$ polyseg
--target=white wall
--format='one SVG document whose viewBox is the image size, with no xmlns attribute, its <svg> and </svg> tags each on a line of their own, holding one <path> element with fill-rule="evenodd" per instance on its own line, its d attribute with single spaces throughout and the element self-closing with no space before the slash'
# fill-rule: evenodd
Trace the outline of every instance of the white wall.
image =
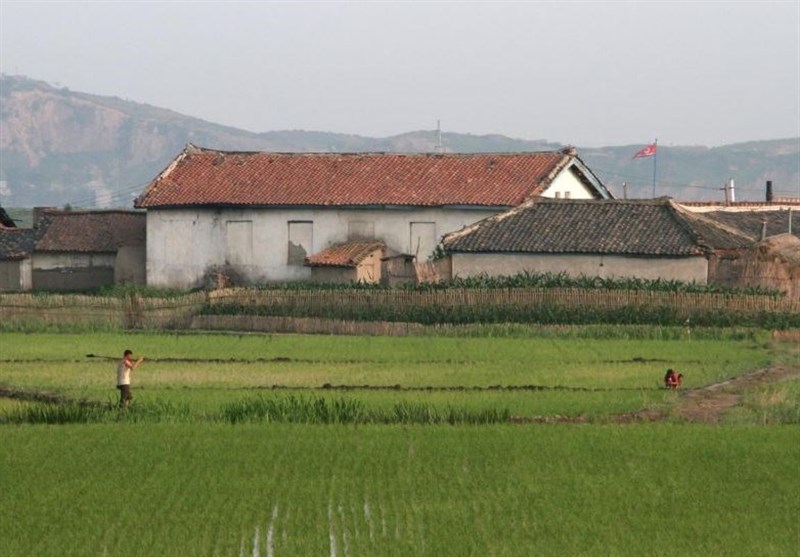
<svg viewBox="0 0 800 557">
<path fill-rule="evenodd" d="M 542 197 L 553 198 L 593 199 L 592 191 L 583 184 L 573 172 L 569 171 L 567 172 L 561 172 L 545 191 L 541 195 Z"/>
<path fill-rule="evenodd" d="M 640 257 L 597 255 L 521 254 L 469 254 L 457 253 L 452 255 L 452 276 L 465 278 L 479 275 L 498 276 L 511 276 L 526 271 L 532 273 L 566 273 L 573 276 L 626 277 L 635 277 L 645 279 L 653 279 L 678 280 L 703 284 L 707 283 L 708 261 L 703 256 L 685 257 Z"/>
<path fill-rule="evenodd" d="M 302 234 L 300 242 L 310 242 L 311 246 L 302 246 L 308 256 L 334 244 L 348 241 L 348 231 L 374 230 L 374 238 L 384 241 L 390 250 L 413 254 L 420 245 L 420 260 L 425 260 L 443 235 L 499 212 L 486 209 L 404 209 L 261 209 L 239 209 L 147 210 L 147 285 L 158 287 L 191 288 L 202 284 L 204 275 L 210 267 L 235 263 L 236 272 L 252 283 L 310 279 L 311 269 L 302 265 L 288 265 L 289 222 L 313 222 L 312 234 Z M 234 237 L 253 248 L 237 250 L 228 245 L 229 223 L 236 221 Z M 412 223 L 417 223 L 413 229 L 431 234 L 436 240 L 412 238 Z M 243 235 L 252 234 L 251 238 L 242 239 Z M 350 222 L 359 222 L 355 227 Z"/>
</svg>

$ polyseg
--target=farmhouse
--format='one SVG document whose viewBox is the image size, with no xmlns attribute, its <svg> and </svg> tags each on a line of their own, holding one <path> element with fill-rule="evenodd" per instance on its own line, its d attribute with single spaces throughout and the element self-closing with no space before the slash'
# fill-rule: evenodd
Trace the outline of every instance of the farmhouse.
<svg viewBox="0 0 800 557">
<path fill-rule="evenodd" d="M 611 199 L 609 191 L 571 149 L 555 152 L 504 154 L 291 154 L 256 152 L 225 152 L 188 146 L 144 191 L 134 205 L 147 210 L 147 285 L 184 288 L 199 286 L 221 270 L 242 284 L 311 279 L 326 249 L 349 242 L 381 242 L 386 248 L 384 261 L 398 261 L 394 254 L 404 254 L 419 263 L 430 258 L 442 235 L 537 197 Z"/>
<path fill-rule="evenodd" d="M 24 291 L 32 288 L 32 266 L 31 257 L 35 238 L 34 231 L 30 229 L 18 228 L 4 209 L 0 206 L 0 291 Z"/>
<path fill-rule="evenodd" d="M 20 229 L 4 227 L 0 230 L 0 289 L 14 291 L 35 290 L 83 290 L 116 284 L 143 284 L 145 277 L 145 216 L 143 212 L 118 210 L 96 211 L 84 211 L 48 209 L 36 209 L 33 229 Z"/>
<path fill-rule="evenodd" d="M 632 277 L 705 283 L 709 281 L 710 260 L 715 258 L 718 250 L 747 250 L 754 245 L 753 239 L 732 227 L 726 227 L 707 217 L 687 212 L 667 197 L 653 200 L 605 200 L 601 201 L 534 199 L 518 207 L 486 219 L 444 237 L 442 246 L 447 255 L 450 276 L 467 277 L 481 275 L 511 275 L 523 272 L 540 273 L 566 273 L 573 276 Z"/>
</svg>

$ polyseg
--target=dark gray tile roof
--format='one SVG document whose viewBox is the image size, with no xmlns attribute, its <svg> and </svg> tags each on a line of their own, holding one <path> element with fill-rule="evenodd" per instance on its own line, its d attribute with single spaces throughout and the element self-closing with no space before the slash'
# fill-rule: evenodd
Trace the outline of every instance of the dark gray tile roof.
<svg viewBox="0 0 800 557">
<path fill-rule="evenodd" d="M 27 258 L 31 255 L 35 241 L 36 232 L 34 229 L 12 228 L 0 225 L 0 260 L 18 260 Z"/>
<path fill-rule="evenodd" d="M 694 215 L 680 208 L 667 198 L 652 200 L 563 200 L 539 198 L 516 208 L 483 220 L 464 229 L 444 236 L 443 245 L 446 252 L 501 253 L 586 253 L 655 256 L 683 256 L 707 254 L 713 248 L 745 248 L 753 242 L 735 230 L 723 228 L 711 219 Z"/>
<path fill-rule="evenodd" d="M 772 236 L 788 232 L 789 228 L 789 211 L 785 209 L 781 210 L 738 211 L 715 211 L 700 213 L 722 224 L 733 227 L 755 240 L 760 240 L 763 221 L 766 221 L 766 236 Z M 793 235 L 800 237 L 800 210 L 793 210 L 791 214 L 792 218 L 792 231 Z"/>
<path fill-rule="evenodd" d="M 49 210 L 44 213 L 35 247 L 36 251 L 59 252 L 116 252 L 120 246 L 145 246 L 146 230 L 146 214 L 141 211 L 111 210 L 79 211 Z"/>
</svg>

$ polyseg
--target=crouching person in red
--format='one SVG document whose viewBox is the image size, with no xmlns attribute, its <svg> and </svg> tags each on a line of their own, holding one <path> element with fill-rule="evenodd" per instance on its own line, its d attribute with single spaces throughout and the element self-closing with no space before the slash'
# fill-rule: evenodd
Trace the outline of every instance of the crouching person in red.
<svg viewBox="0 0 800 557">
<path fill-rule="evenodd" d="M 676 389 L 679 385 L 679 381 L 673 369 L 668 369 L 665 375 L 664 380 L 664 384 L 665 388 L 670 389 Z"/>
</svg>

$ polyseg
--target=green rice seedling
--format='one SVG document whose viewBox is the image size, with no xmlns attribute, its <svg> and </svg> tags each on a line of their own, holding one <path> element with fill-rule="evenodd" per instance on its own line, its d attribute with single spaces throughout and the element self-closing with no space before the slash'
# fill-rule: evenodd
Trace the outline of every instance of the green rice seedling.
<svg viewBox="0 0 800 557">
<path fill-rule="evenodd" d="M 354 399 L 341 399 L 330 401 L 322 397 L 304 397 L 291 395 L 283 398 L 261 396 L 248 398 L 224 405 L 221 410 L 221 417 L 230 423 L 253 422 L 299 423 L 318 424 L 349 423 L 365 423 L 369 420 L 362 403 Z"/>
<path fill-rule="evenodd" d="M 4 413 L 2 420 L 12 424 L 46 424 L 57 425 L 81 423 L 90 423 L 108 421 L 108 410 L 98 405 L 92 405 L 70 402 L 68 403 L 31 403 Z"/>
<path fill-rule="evenodd" d="M 392 417 L 394 423 L 409 424 L 435 424 L 440 422 L 439 414 L 435 408 L 429 404 L 421 403 L 414 403 L 402 402 L 394 406 Z"/>
<path fill-rule="evenodd" d="M 350 390 L 365 407 L 364 412 L 390 412 L 394 403 L 429 404 L 441 413 L 448 406 L 469 408 L 473 412 L 506 407 L 516 417 L 554 415 L 599 419 L 604 414 L 635 411 L 660 400 L 664 368 L 673 367 L 685 373 L 687 389 L 718 382 L 766 365 L 782 352 L 760 338 L 727 339 L 619 338 L 595 338 L 579 329 L 541 329 L 547 333 L 537 337 L 342 337 L 293 335 L 151 334 L 52 335 L 4 333 L 0 385 L 29 393 L 50 392 L 67 399 L 113 404 L 116 358 L 85 357 L 90 350 L 105 355 L 97 346 L 131 346 L 148 357 L 133 379 L 134 403 L 145 412 L 164 415 L 164 419 L 201 421 L 219 413 L 221 406 L 236 402 L 245 395 L 269 391 L 281 397 L 300 394 L 324 396 L 330 406 L 339 394 Z M 183 408 L 157 410 L 139 404 L 169 402 Z M 334 413 L 317 421 L 335 420 Z M 146 419 L 137 412 L 128 419 Z M 320 404 L 318 411 L 324 413 L 328 407 Z M 273 414 L 289 411 L 275 407 Z M 297 420 L 305 420 L 299 410 Z"/>
<path fill-rule="evenodd" d="M 613 426 L 515 425 L 458 426 L 375 425 L 313 427 L 303 424 L 178 424 L 107 424 L 64 425 L 56 434 L 50 426 L 0 427 L 1 555 L 111 555 L 125 557 L 157 553 L 161 557 L 193 555 L 396 555 L 616 555 L 621 557 L 651 555 L 795 556 L 800 489 L 795 477 L 800 450 L 800 429 L 793 427 L 646 425 Z M 123 473 L 130 488 L 120 495 L 119 475 Z"/>
<path fill-rule="evenodd" d="M 489 408 L 477 411 L 464 407 L 448 407 L 443 421 L 452 425 L 463 424 L 481 425 L 486 424 L 508 423 L 511 418 L 510 411 L 506 408 L 499 409 L 495 408 Z"/>
</svg>

